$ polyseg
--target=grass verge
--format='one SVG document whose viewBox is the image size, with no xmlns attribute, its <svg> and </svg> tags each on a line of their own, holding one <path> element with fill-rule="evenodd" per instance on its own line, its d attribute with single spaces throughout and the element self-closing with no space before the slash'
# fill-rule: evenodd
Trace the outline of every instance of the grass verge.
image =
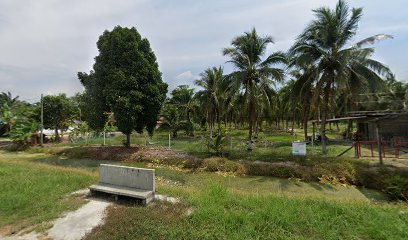
<svg viewBox="0 0 408 240">
<path fill-rule="evenodd" d="M 83 200 L 67 196 L 67 194 L 76 190 L 87 187 L 96 180 L 96 174 L 91 172 L 64 167 L 51 166 L 47 164 L 42 164 L 36 161 L 49 157 L 42 154 L 8 153 L 0 152 L 0 181 L 1 185 L 0 198 L 0 228 L 12 225 L 8 231 L 14 232 L 26 227 L 44 223 L 58 217 L 62 212 L 74 209 L 80 206 L 83 202 Z"/>
<path fill-rule="evenodd" d="M 249 195 L 243 195 L 232 192 L 225 186 L 221 184 L 214 184 L 204 188 L 198 188 L 188 194 L 187 200 L 192 209 L 193 214 L 189 215 L 190 208 L 184 204 L 173 205 L 161 203 L 156 203 L 146 208 L 136 206 L 112 208 L 109 211 L 106 224 L 98 227 L 89 234 L 86 239 L 207 239 L 406 239 L 408 235 L 406 231 L 408 224 L 408 214 L 406 206 L 392 205 L 378 205 L 364 202 L 342 202 L 303 198 L 294 198 L 279 196 L 273 194 Z"/>
</svg>

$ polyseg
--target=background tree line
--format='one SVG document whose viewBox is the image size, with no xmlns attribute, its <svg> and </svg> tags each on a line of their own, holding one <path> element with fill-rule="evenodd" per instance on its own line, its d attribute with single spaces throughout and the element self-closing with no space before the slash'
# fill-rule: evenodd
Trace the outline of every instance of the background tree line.
<svg viewBox="0 0 408 240">
<path fill-rule="evenodd" d="M 98 132 L 104 131 L 108 121 L 127 136 L 125 144 L 130 146 L 130 134 L 134 131 L 141 133 L 145 129 L 151 135 L 156 127 L 156 122 L 160 116 L 165 118 L 160 128 L 169 130 L 175 138 L 180 130 L 184 130 L 189 135 L 194 135 L 194 130 L 200 129 L 208 132 L 209 139 L 222 134 L 222 130 L 231 127 L 248 129 L 248 150 L 253 150 L 252 142 L 267 125 L 283 129 L 293 133 L 294 127 L 303 128 L 305 141 L 308 137 L 308 123 L 313 119 L 319 119 L 323 152 L 326 152 L 327 140 L 326 133 L 327 119 L 346 115 L 358 111 L 406 111 L 408 100 L 408 85 L 397 80 L 389 68 L 384 64 L 373 59 L 374 50 L 372 46 L 376 41 L 392 38 L 392 36 L 380 34 L 358 41 L 354 40 L 362 14 L 362 8 L 349 8 L 345 1 L 340 0 L 334 9 L 323 7 L 314 10 L 315 18 L 297 38 L 292 47 L 286 52 L 267 52 L 268 46 L 274 43 L 272 36 L 260 36 L 254 28 L 233 39 L 229 45 L 220 52 L 229 59 L 227 63 L 235 67 L 231 73 L 224 73 L 223 66 L 210 67 L 204 70 L 194 84 L 197 90 L 193 86 L 185 85 L 178 86 L 166 98 L 167 86 L 162 80 L 156 59 L 148 40 L 142 37 L 135 28 L 125 28 L 118 26 L 111 31 L 105 31 L 100 37 L 97 43 L 99 54 L 95 58 L 93 70 L 88 73 L 78 73 L 78 77 L 85 88 L 85 92 L 69 99 L 65 94 L 44 97 L 44 126 L 55 130 L 55 140 L 59 141 L 59 130 L 65 130 L 77 120 L 86 122 L 90 130 Z M 10 93 L 4 93 L 0 96 L 1 116 L 0 134 L 13 135 L 13 130 L 24 129 L 26 131 L 38 129 L 39 103 L 31 104 L 12 97 Z M 351 137 L 351 121 L 345 135 Z"/>
</svg>

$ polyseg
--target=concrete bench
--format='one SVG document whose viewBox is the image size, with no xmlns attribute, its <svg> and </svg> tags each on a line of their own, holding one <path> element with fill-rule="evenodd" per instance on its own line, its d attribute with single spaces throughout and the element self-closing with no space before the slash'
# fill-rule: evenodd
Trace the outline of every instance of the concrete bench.
<svg viewBox="0 0 408 240">
<path fill-rule="evenodd" d="M 155 187 L 155 170 L 151 169 L 139 168 L 105 164 L 101 164 L 99 168 L 99 184 L 90 186 L 91 193 L 96 192 L 102 192 L 111 194 L 115 195 L 116 200 L 118 195 L 136 198 L 142 200 L 143 204 L 147 204 L 154 199 Z"/>
</svg>

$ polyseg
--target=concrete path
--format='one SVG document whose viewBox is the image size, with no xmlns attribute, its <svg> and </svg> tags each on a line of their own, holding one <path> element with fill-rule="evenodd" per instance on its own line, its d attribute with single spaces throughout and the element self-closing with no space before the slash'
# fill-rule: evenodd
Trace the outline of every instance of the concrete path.
<svg viewBox="0 0 408 240">
<path fill-rule="evenodd" d="M 106 208 L 112 203 L 101 200 L 90 200 L 90 202 L 86 204 L 78 210 L 71 212 L 64 216 L 56 220 L 53 227 L 48 231 L 48 235 L 51 239 L 58 240 L 80 240 L 89 232 L 95 227 L 103 223 L 104 218 L 106 213 L 105 212 Z"/>
<path fill-rule="evenodd" d="M 91 198 L 88 203 L 75 211 L 67 213 L 67 214 L 55 220 L 52 228 L 47 231 L 44 235 L 34 231 L 29 233 L 23 231 L 12 236 L 4 237 L 0 236 L 0 240 L 38 240 L 42 239 L 65 240 L 80 240 L 96 226 L 103 224 L 107 207 L 114 203 L 100 199 L 95 199 Z M 170 197 L 165 195 L 155 194 L 155 200 L 163 202 L 168 202 L 174 204 L 180 202 L 179 198 Z M 84 189 L 70 194 L 70 195 L 87 196 L 89 191 L 88 189 Z"/>
</svg>

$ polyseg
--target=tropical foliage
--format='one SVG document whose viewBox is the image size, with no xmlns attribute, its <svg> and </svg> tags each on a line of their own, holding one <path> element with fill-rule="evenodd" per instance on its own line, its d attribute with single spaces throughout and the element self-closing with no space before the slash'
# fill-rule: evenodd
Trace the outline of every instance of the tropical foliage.
<svg viewBox="0 0 408 240">
<path fill-rule="evenodd" d="M 248 131 L 247 149 L 252 151 L 253 143 L 265 129 L 281 129 L 293 135 L 295 128 L 303 128 L 304 140 L 311 140 L 309 129 L 310 120 L 314 120 L 320 129 L 315 133 L 321 137 L 323 154 L 327 149 L 328 140 L 326 132 L 327 119 L 349 115 L 361 111 L 408 111 L 408 84 L 398 80 L 386 65 L 374 59 L 374 49 L 371 45 L 378 41 L 393 38 L 389 35 L 378 34 L 356 42 L 355 38 L 362 15 L 362 8 L 350 8 L 345 1 L 340 0 L 334 8 L 322 7 L 314 10 L 314 18 L 301 33 L 287 52 L 272 51 L 272 36 L 259 34 L 254 28 L 232 39 L 231 45 L 223 49 L 221 54 L 227 58 L 227 66 L 233 69 L 227 73 L 223 66 L 211 66 L 205 69 L 191 85 L 181 85 L 173 89 L 166 98 L 167 86 L 162 80 L 156 58 L 147 39 L 142 37 L 135 28 L 116 27 L 111 31 L 104 31 L 97 43 L 99 52 L 92 70 L 88 73 L 78 73 L 78 77 L 85 89 L 83 93 L 70 98 L 63 95 L 44 97 L 44 113 L 45 127 L 54 129 L 59 140 L 58 130 L 65 130 L 70 126 L 78 130 L 79 135 L 84 135 L 84 129 L 98 133 L 119 130 L 127 136 L 126 145 L 130 146 L 130 134 L 135 131 L 141 133 L 146 129 L 151 135 L 156 126 L 176 137 L 181 130 L 191 137 L 200 129 L 216 153 L 226 138 L 224 131 L 232 128 Z M 34 122 L 39 123 L 39 104 L 24 103 L 10 93 L 0 93 L 0 135 L 9 135 L 17 125 L 15 132 L 23 129 L 25 133 L 36 131 L 33 123 L 23 121 L 26 116 L 30 117 L 26 110 L 17 110 L 31 107 L 37 109 L 37 116 Z M 350 120 L 344 136 L 350 139 L 353 134 L 352 122 Z"/>
<path fill-rule="evenodd" d="M 149 42 L 146 38 L 142 38 L 135 28 L 125 28 L 118 26 L 111 31 L 105 31 L 100 37 L 97 43 L 99 55 L 95 57 L 95 63 L 93 69 L 89 74 L 85 73 L 78 73 L 78 77 L 85 88 L 84 99 L 90 113 L 87 120 L 91 123 L 90 126 L 97 130 L 102 130 L 106 121 L 108 112 L 113 112 L 115 116 L 116 125 L 119 130 L 127 136 L 125 146 L 130 146 L 130 135 L 132 131 L 136 131 L 140 133 L 146 128 L 149 133 L 152 134 L 156 125 L 156 121 L 167 91 L 167 84 L 163 83 L 156 59 Z"/>
</svg>

